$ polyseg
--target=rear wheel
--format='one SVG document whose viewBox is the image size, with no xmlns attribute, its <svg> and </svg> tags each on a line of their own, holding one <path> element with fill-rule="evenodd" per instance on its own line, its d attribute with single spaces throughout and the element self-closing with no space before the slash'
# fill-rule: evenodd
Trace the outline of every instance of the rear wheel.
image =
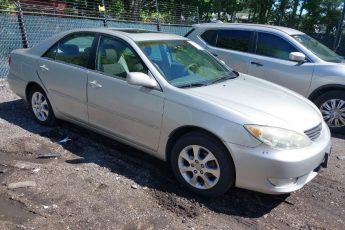
<svg viewBox="0 0 345 230">
<path fill-rule="evenodd" d="M 332 132 L 343 133 L 345 133 L 345 92 L 343 91 L 338 90 L 336 91 L 330 91 L 321 95 L 315 100 L 315 104 L 317 105 L 321 112 L 324 119 L 330 128 Z"/>
<path fill-rule="evenodd" d="M 186 187 L 193 192 L 204 196 L 213 197 L 221 195 L 228 191 L 229 188 L 234 185 L 235 177 L 234 165 L 230 155 L 226 148 L 215 138 L 205 133 L 192 132 L 181 137 L 175 144 L 172 150 L 170 161 L 173 171 L 177 179 Z"/>
<path fill-rule="evenodd" d="M 30 90 L 28 101 L 30 106 L 30 110 L 35 120 L 39 123 L 43 125 L 50 125 L 54 124 L 55 120 L 55 116 L 50 103 L 44 91 L 38 86 L 33 86 Z"/>
</svg>

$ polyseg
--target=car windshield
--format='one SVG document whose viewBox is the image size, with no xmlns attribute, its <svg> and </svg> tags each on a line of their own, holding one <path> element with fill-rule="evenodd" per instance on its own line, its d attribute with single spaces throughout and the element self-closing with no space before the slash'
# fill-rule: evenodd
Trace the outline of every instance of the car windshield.
<svg viewBox="0 0 345 230">
<path fill-rule="evenodd" d="M 305 34 L 300 34 L 298 35 L 292 35 L 293 38 L 304 46 L 312 52 L 317 56 L 323 60 L 329 62 L 334 62 L 339 63 L 344 61 L 344 58 L 340 56 L 327 47 L 316 40 L 312 38 Z"/>
<path fill-rule="evenodd" d="M 156 67 L 169 83 L 180 88 L 204 86 L 232 78 L 236 77 L 236 74 L 229 68 L 204 50 L 203 48 L 191 41 L 185 40 L 167 40 L 163 41 L 148 41 L 138 42 L 139 47 L 140 47 L 149 59 Z"/>
</svg>

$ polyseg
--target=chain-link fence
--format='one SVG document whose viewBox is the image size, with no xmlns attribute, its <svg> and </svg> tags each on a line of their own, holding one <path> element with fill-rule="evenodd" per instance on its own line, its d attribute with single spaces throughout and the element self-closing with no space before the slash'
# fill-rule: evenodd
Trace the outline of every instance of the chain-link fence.
<svg viewBox="0 0 345 230">
<path fill-rule="evenodd" d="M 6 77 L 8 72 L 8 57 L 10 52 L 14 49 L 26 47 L 31 47 L 61 31 L 77 28 L 107 27 L 130 28 L 140 28 L 184 35 L 190 30 L 191 24 L 198 23 L 199 19 L 198 7 L 181 4 L 177 4 L 155 0 L 80 0 L 0 0 L 0 78 Z"/>
</svg>

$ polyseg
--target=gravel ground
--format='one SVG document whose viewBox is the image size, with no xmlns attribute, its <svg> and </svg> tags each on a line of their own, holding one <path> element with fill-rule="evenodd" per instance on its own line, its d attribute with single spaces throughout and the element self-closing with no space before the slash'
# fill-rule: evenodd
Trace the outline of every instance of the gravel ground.
<svg viewBox="0 0 345 230">
<path fill-rule="evenodd" d="M 6 81 L 0 81 L 0 229 L 165 229 L 345 229 L 345 137 L 333 138 L 333 151 L 329 167 L 325 169 L 311 182 L 302 189 L 289 195 L 273 196 L 236 188 L 232 189 L 225 195 L 216 199 L 206 199 L 195 196 L 179 186 L 166 164 L 147 155 L 142 152 L 107 138 L 65 122 L 59 122 L 56 127 L 49 128 L 38 125 L 32 119 L 24 102 L 10 91 Z M 11 189 L 12 182 L 33 181 L 35 186 Z M 37 157 L 46 154 L 58 154 L 55 158 L 42 159 Z M 57 143 L 67 137 L 71 140 L 61 143 Z"/>
</svg>

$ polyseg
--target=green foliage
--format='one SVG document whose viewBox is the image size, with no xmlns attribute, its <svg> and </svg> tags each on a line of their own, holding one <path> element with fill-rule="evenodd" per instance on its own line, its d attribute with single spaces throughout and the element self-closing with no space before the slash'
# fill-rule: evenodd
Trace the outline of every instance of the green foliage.
<svg viewBox="0 0 345 230">
<path fill-rule="evenodd" d="M 199 15 L 200 21 L 206 22 L 210 20 L 212 13 L 217 15 L 218 10 L 220 13 L 220 19 L 225 22 L 244 22 L 279 25 L 299 29 L 307 33 L 321 32 L 327 34 L 334 34 L 339 21 L 341 12 L 345 1 L 343 0 L 191 0 L 189 4 L 194 5 L 199 7 Z M 248 14 L 247 20 L 243 19 L 236 19 L 236 13 Z M 173 2 L 182 2 L 175 0 L 175 1 L 171 0 Z M 226 18 L 225 15 L 231 16 Z"/>
<path fill-rule="evenodd" d="M 182 0 L 103 0 L 105 7 L 105 13 L 109 19 L 118 19 L 136 21 L 151 22 L 156 23 L 158 16 L 161 23 L 195 23 L 199 20 L 201 22 L 208 22 L 212 20 L 219 19 L 225 22 L 242 22 L 279 25 L 299 29 L 307 33 L 312 34 L 318 32 L 330 35 L 337 33 L 337 29 L 343 7 L 345 0 L 190 0 L 188 1 Z M 67 5 L 63 10 L 64 14 L 86 16 L 103 17 L 104 13 L 98 11 L 98 6 L 101 5 L 102 0 L 59 0 Z M 17 10 L 13 0 L 0 0 L 0 10 Z M 159 9 L 159 13 L 157 13 L 155 2 L 158 2 Z M 33 12 L 41 10 L 32 9 Z M 54 0 L 46 0 L 48 2 Z M 45 2 L 42 0 L 35 0 L 40 1 Z"/>
<path fill-rule="evenodd" d="M 15 7 L 14 1 L 8 0 L 0 0 L 0 10 L 4 10 L 11 11 L 16 10 L 16 5 Z"/>
</svg>

